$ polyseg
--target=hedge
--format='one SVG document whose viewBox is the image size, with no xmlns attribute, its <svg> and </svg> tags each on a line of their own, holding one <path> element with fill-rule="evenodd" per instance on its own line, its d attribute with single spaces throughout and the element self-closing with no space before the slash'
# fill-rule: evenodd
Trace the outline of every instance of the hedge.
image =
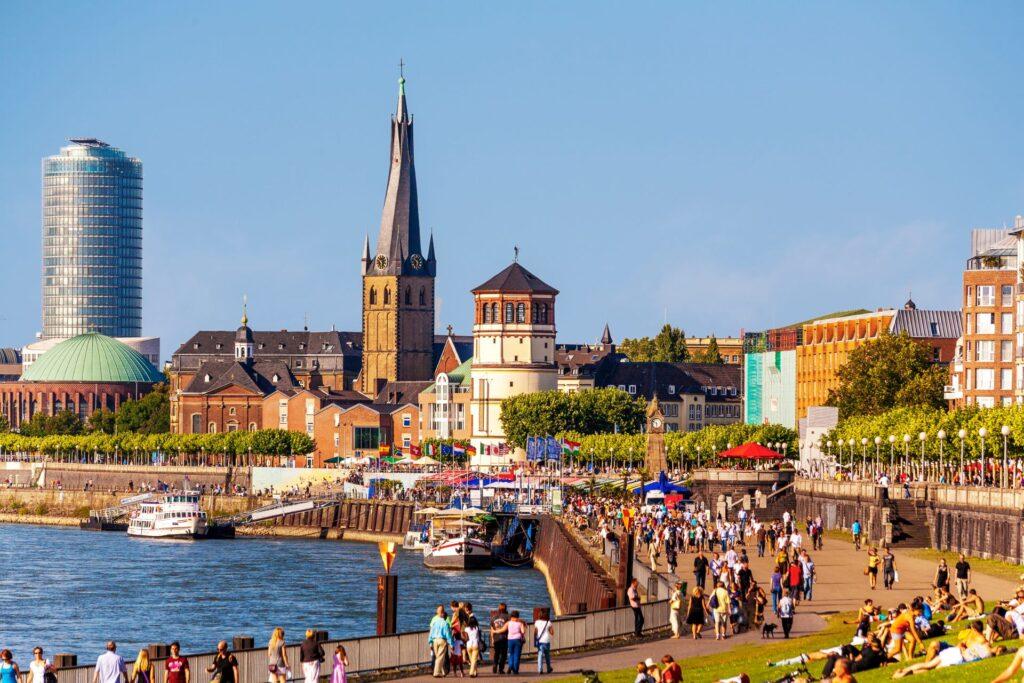
<svg viewBox="0 0 1024 683">
<path fill-rule="evenodd" d="M 0 433 L 0 450 L 8 452 L 26 452 L 51 454 L 75 452 L 120 453 L 158 452 L 182 454 L 216 453 L 233 454 L 282 455 L 286 454 L 305 455 L 315 450 L 315 442 L 306 433 L 273 429 L 253 431 L 239 431 L 211 434 L 177 434 L 167 433 L 155 434 L 121 433 L 112 435 L 100 433 L 81 435 L 58 435 L 39 437 L 30 437 L 12 433 Z"/>
</svg>

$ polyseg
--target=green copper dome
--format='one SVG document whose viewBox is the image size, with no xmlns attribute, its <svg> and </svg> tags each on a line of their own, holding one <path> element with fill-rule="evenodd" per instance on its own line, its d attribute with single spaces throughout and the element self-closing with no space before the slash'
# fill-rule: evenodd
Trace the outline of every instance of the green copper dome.
<svg viewBox="0 0 1024 683">
<path fill-rule="evenodd" d="M 20 381 L 41 382 L 62 382 L 147 383 L 162 382 L 165 378 L 140 353 L 116 339 L 97 333 L 86 333 L 61 342 L 45 353 L 24 371 Z"/>
</svg>

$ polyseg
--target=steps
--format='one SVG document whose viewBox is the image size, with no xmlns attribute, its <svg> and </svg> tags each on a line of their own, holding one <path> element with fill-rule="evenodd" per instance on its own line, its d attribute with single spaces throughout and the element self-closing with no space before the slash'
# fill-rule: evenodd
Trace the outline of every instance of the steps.
<svg viewBox="0 0 1024 683">
<path fill-rule="evenodd" d="M 926 510 L 918 501 L 911 499 L 895 499 L 890 501 L 893 546 L 903 548 L 926 548 L 931 546 L 931 539 Z"/>
</svg>

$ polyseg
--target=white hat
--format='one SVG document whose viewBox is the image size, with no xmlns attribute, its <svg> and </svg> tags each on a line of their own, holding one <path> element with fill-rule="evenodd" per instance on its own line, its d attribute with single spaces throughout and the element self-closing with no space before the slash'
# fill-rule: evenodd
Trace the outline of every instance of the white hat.
<svg viewBox="0 0 1024 683">
<path fill-rule="evenodd" d="M 649 668 L 652 667 L 657 666 L 656 662 L 652 658 L 648 657 L 644 662 L 644 665 Z"/>
</svg>

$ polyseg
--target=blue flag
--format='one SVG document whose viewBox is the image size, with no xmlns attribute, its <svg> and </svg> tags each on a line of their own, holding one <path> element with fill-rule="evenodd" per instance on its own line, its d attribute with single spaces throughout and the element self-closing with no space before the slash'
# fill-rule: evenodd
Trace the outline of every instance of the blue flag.
<svg viewBox="0 0 1024 683">
<path fill-rule="evenodd" d="M 560 459 L 562 452 L 562 448 L 560 442 L 552 436 L 548 436 L 547 439 L 547 452 L 546 454 L 548 459 Z"/>
</svg>

